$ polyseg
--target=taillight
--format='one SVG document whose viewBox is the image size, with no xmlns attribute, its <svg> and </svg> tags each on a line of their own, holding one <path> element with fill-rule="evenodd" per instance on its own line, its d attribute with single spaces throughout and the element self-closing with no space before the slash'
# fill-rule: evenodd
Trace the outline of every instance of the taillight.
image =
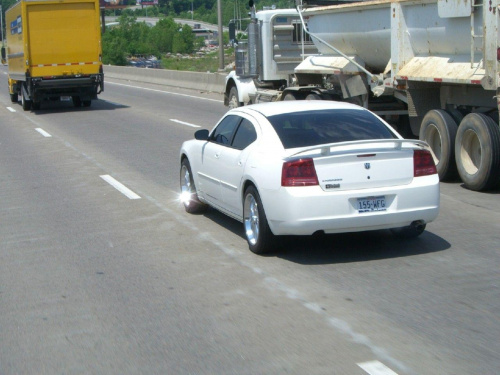
<svg viewBox="0 0 500 375">
<path fill-rule="evenodd" d="M 414 161 L 414 177 L 424 176 L 428 175 L 437 174 L 437 170 L 431 152 L 427 150 L 415 150 L 413 159 Z"/>
<path fill-rule="evenodd" d="M 309 159 L 302 159 L 286 162 L 283 164 L 282 173 L 282 177 L 281 186 L 310 186 L 319 185 L 318 179 L 314 165 L 313 159 L 307 158 Z"/>
</svg>

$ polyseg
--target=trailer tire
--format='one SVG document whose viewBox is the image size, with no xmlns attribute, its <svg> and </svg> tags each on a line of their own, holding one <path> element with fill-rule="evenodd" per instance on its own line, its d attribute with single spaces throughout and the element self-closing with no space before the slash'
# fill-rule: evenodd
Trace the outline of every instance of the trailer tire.
<svg viewBox="0 0 500 375">
<path fill-rule="evenodd" d="M 319 94 L 313 93 L 311 93 L 306 96 L 306 100 L 322 100 L 322 98 Z"/>
<path fill-rule="evenodd" d="M 483 114 L 475 113 L 471 113 L 463 119 L 458 129 L 455 150 L 458 172 L 466 188 L 476 191 L 488 190 L 497 186 L 500 182 L 500 130 L 497 124 L 489 117 Z"/>
<path fill-rule="evenodd" d="M 12 94 L 10 94 L 10 99 L 12 103 L 17 103 L 18 101 L 18 94 L 16 93 Z"/>
<path fill-rule="evenodd" d="M 232 87 L 231 87 L 228 98 L 228 105 L 229 109 L 231 109 L 240 107 L 240 103 L 238 97 L 238 91 L 236 87 L 234 86 Z"/>
<path fill-rule="evenodd" d="M 455 140 L 458 126 L 453 118 L 445 110 L 430 110 L 424 117 L 422 121 L 419 133 L 419 139 L 427 142 L 431 148 L 434 159 L 440 180 L 444 181 L 456 179 L 457 175 L 457 169 L 455 159 Z"/>
</svg>

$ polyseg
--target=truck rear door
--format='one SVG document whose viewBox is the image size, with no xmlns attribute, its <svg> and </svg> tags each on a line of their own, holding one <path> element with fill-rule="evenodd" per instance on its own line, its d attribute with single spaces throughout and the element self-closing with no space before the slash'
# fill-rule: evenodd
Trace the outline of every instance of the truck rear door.
<svg viewBox="0 0 500 375">
<path fill-rule="evenodd" d="M 27 3 L 27 28 L 31 73 L 33 77 L 48 76 L 60 76 L 86 74 L 99 74 L 101 48 L 101 44 L 98 3 L 94 1 L 73 2 L 59 2 L 55 3 L 49 2 Z"/>
</svg>

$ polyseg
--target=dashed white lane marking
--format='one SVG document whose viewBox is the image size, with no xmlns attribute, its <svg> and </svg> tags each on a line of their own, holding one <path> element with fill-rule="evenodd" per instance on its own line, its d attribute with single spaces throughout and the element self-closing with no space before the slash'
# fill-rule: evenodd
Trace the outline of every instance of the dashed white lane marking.
<svg viewBox="0 0 500 375">
<path fill-rule="evenodd" d="M 141 199 L 141 197 L 131 190 L 116 180 L 112 177 L 108 175 L 101 175 L 100 177 L 105 181 L 109 183 L 112 186 L 130 199 Z"/>
<path fill-rule="evenodd" d="M 41 128 L 36 128 L 35 130 L 45 137 L 51 137 L 53 136 Z"/>
<path fill-rule="evenodd" d="M 150 91 L 157 92 L 165 94 L 171 94 L 171 95 L 187 97 L 192 98 L 203 100 L 212 101 L 220 103 L 224 101 L 214 99 L 201 97 L 192 95 L 183 94 L 176 92 L 171 92 L 163 90 L 154 89 L 137 86 L 123 84 L 112 82 L 106 82 L 106 84 L 116 85 L 121 86 Z"/>
<path fill-rule="evenodd" d="M 197 125 L 182 121 L 175 119 L 170 119 L 170 121 L 178 123 L 184 125 L 197 128 L 202 127 L 198 125 Z"/>
<path fill-rule="evenodd" d="M 17 111 L 15 109 L 11 107 L 7 107 L 7 108 L 9 111 L 14 113 L 15 112 Z"/>
<path fill-rule="evenodd" d="M 358 366 L 361 368 L 370 375 L 398 375 L 397 373 L 393 371 L 382 363 L 378 361 L 374 360 L 376 361 L 371 361 L 362 363 L 358 363 Z"/>
</svg>

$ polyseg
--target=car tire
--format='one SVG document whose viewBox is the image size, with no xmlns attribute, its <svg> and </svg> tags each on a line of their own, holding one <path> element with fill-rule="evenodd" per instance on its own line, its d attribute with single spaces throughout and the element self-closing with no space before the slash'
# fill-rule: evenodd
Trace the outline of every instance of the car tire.
<svg viewBox="0 0 500 375">
<path fill-rule="evenodd" d="M 456 179 L 458 174 L 456 166 L 454 149 L 456 136 L 458 127 L 452 116 L 443 110 L 430 110 L 424 117 L 421 124 L 419 135 L 419 139 L 428 143 L 432 150 L 433 155 L 438 173 L 441 181 L 447 181 Z"/>
<path fill-rule="evenodd" d="M 186 212 L 191 213 L 197 213 L 202 212 L 206 209 L 206 205 L 199 201 L 194 182 L 189 161 L 186 158 L 181 161 L 180 176 L 180 181 L 181 199 L 185 208 Z"/>
<path fill-rule="evenodd" d="M 245 234 L 250 250 L 256 254 L 264 254 L 270 250 L 274 242 L 274 236 L 270 229 L 262 202 L 256 188 L 254 186 L 250 186 L 245 190 L 243 204 L 243 222 Z"/>
<path fill-rule="evenodd" d="M 83 107 L 90 107 L 92 102 L 90 101 L 92 100 L 83 100 L 82 103 Z"/>
<path fill-rule="evenodd" d="M 17 103 L 18 101 L 18 94 L 16 93 L 12 94 L 10 94 L 10 99 L 12 103 Z"/>
<path fill-rule="evenodd" d="M 406 227 L 396 228 L 391 229 L 391 232 L 396 236 L 402 238 L 413 238 L 417 237 L 422 234 L 425 230 L 426 226 L 426 224 L 422 224 L 418 225 L 411 225 Z"/>
<path fill-rule="evenodd" d="M 466 188 L 476 191 L 488 190 L 497 186 L 500 182 L 500 131 L 498 125 L 489 117 L 483 114 L 475 113 L 470 113 L 462 121 L 459 127 L 455 147 L 455 153 L 457 161 L 458 172 Z"/>
<path fill-rule="evenodd" d="M 229 97 L 228 105 L 229 109 L 237 108 L 240 107 L 240 103 L 238 97 L 238 91 L 236 87 L 234 85 L 230 90 L 228 99 Z"/>
</svg>

